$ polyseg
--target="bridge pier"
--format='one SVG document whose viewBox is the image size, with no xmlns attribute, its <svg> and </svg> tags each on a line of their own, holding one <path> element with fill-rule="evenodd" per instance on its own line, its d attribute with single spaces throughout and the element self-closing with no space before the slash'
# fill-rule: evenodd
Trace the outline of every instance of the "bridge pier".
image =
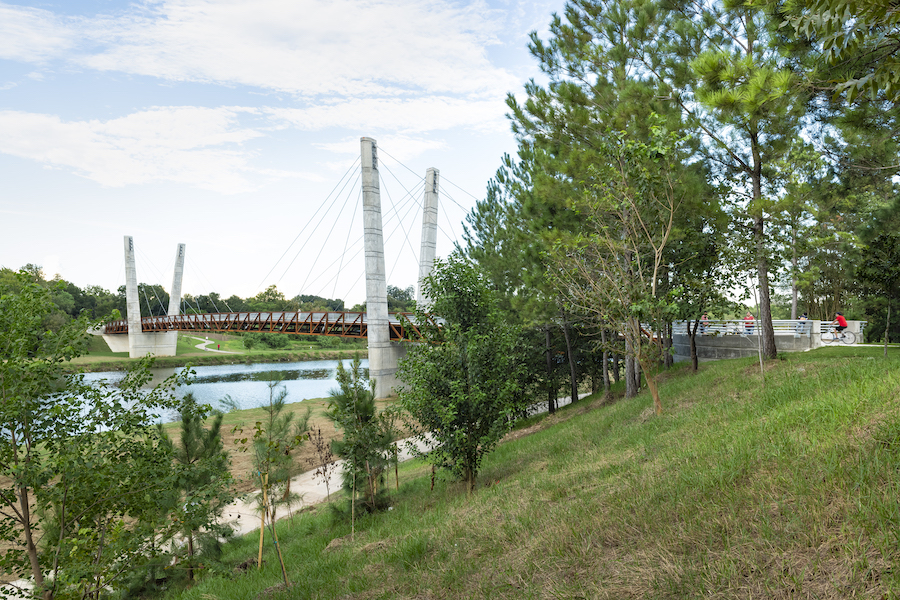
<svg viewBox="0 0 900 600">
<path fill-rule="evenodd" d="M 376 141 L 364 136 L 361 140 L 362 183 L 366 285 L 366 299 L 369 375 L 376 383 L 375 394 L 378 399 L 394 395 L 394 390 L 399 384 L 396 375 L 400 358 L 406 353 L 402 344 L 390 342 L 386 286 L 386 280 L 377 150 Z"/>
<path fill-rule="evenodd" d="M 128 350 L 130 359 L 149 355 L 162 356 L 176 356 L 177 332 L 153 333 L 142 332 L 139 294 L 136 270 L 133 237 L 124 236 L 126 283 L 126 316 L 128 324 L 127 348 L 125 348 L 120 336 L 103 335 L 113 352 Z M 185 244 L 178 244 L 176 262 L 168 309 L 168 315 L 180 315 L 181 290 L 183 275 L 185 250 Z"/>
</svg>

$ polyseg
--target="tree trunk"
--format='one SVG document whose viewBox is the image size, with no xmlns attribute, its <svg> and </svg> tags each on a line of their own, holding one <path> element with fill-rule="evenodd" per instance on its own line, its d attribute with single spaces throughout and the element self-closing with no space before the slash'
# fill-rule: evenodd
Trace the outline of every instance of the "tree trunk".
<svg viewBox="0 0 900 600">
<path fill-rule="evenodd" d="M 30 518 L 31 514 L 29 505 L 28 492 L 28 487 L 19 487 L 18 490 L 19 509 L 22 516 L 22 521 L 26 546 L 26 550 L 34 579 L 35 589 L 42 589 L 44 584 L 44 579 L 39 560 L 38 552 L 34 540 L 34 533 L 32 527 Z M 49 591 L 45 593 L 45 598 L 50 598 Z"/>
<path fill-rule="evenodd" d="M 791 243 L 792 255 L 792 292 L 791 315 L 791 320 L 797 320 L 798 304 L 798 278 L 797 274 L 798 270 L 798 259 L 796 245 L 796 227 L 792 227 Z"/>
<path fill-rule="evenodd" d="M 565 317 L 565 313 L 561 311 L 561 315 L 563 320 L 563 328 L 567 351 L 570 374 L 571 402 L 574 403 L 578 401 L 577 374 L 570 338 L 569 325 Z"/>
<path fill-rule="evenodd" d="M 665 359 L 664 363 L 666 368 L 671 368 L 674 363 L 674 359 L 672 351 L 673 343 L 673 325 L 671 321 L 667 321 L 665 328 L 666 332 L 665 349 Z"/>
<path fill-rule="evenodd" d="M 546 354 L 547 376 L 548 408 L 549 414 L 554 414 L 556 410 L 556 392 L 554 384 L 553 386 L 554 379 L 551 352 L 552 348 L 551 343 L 551 334 L 549 324 L 545 330 L 546 334 Z"/>
<path fill-rule="evenodd" d="M 755 208 L 758 213 L 755 217 L 753 229 L 755 248 L 757 256 L 757 269 L 759 293 L 759 333 L 762 337 L 762 353 L 765 358 L 775 359 L 777 355 L 771 311 L 768 269 L 768 259 L 766 246 L 765 225 L 765 219 L 762 205 L 761 174 L 762 170 L 757 127 L 755 121 L 751 126 L 751 148 L 753 155 L 753 169 L 751 175 Z"/>
<path fill-rule="evenodd" d="M 635 366 L 631 350 L 631 345 L 626 339 L 625 370 L 626 398 L 632 398 L 636 396 L 638 392 L 638 388 L 635 386 L 634 367 Z"/>
<path fill-rule="evenodd" d="M 637 358 L 632 359 L 633 364 L 633 368 L 634 386 L 636 393 L 639 393 L 641 386 L 641 374 L 643 370 Z"/>
<path fill-rule="evenodd" d="M 613 367 L 613 379 L 616 384 L 620 381 L 620 355 L 617 353 L 613 353 L 612 357 Z"/>
<path fill-rule="evenodd" d="M 690 346 L 690 355 L 692 364 L 692 368 L 695 372 L 698 371 L 698 357 L 696 345 L 696 335 L 699 324 L 699 319 L 694 320 L 694 326 L 692 330 L 690 321 L 686 322 Z"/>
<path fill-rule="evenodd" d="M 610 390 L 609 363 L 610 354 L 606 347 L 607 337 L 605 328 L 601 330 L 601 342 L 604 348 L 602 356 L 602 375 L 603 379 L 604 393 L 608 394 Z"/>
<path fill-rule="evenodd" d="M 656 377 L 651 375 L 651 371 L 652 365 L 647 361 L 642 362 L 638 360 L 640 367 L 645 373 L 648 385 L 654 405 L 655 414 L 661 415 L 663 411 L 655 378 Z"/>
</svg>

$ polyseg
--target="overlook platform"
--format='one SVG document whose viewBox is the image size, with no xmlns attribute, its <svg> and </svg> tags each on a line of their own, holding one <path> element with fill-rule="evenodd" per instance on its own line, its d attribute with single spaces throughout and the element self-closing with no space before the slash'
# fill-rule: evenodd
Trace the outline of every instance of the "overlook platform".
<svg viewBox="0 0 900 600">
<path fill-rule="evenodd" d="M 700 361 L 718 360 L 754 356 L 758 354 L 760 341 L 759 336 L 760 330 L 758 322 L 749 327 L 743 320 L 709 320 L 706 328 L 699 327 L 696 338 L 697 355 Z M 773 320 L 777 351 L 793 352 L 810 350 L 824 345 L 821 341 L 821 332 L 828 329 L 830 321 L 808 320 Z M 687 321 L 673 323 L 673 341 L 674 357 L 676 362 L 690 360 L 690 342 L 687 332 Z M 861 342 L 866 321 L 848 321 L 848 330 L 856 334 L 856 344 Z"/>
</svg>

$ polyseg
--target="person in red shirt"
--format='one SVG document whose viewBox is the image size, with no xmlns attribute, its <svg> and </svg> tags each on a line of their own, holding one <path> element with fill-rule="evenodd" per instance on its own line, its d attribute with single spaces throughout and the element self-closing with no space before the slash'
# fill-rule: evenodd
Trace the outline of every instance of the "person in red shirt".
<svg viewBox="0 0 900 600">
<path fill-rule="evenodd" d="M 745 327 L 745 331 L 747 335 L 752 335 L 754 328 L 754 318 L 751 312 L 748 311 L 744 319 Z"/>
<path fill-rule="evenodd" d="M 840 337 L 843 337 L 843 330 L 847 328 L 848 324 L 841 312 L 837 312 L 834 321 L 830 324 L 840 333 Z"/>
</svg>

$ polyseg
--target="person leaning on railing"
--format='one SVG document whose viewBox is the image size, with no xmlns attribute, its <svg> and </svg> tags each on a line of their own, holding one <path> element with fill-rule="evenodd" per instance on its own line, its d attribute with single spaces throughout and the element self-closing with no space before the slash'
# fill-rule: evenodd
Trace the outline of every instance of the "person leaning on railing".
<svg viewBox="0 0 900 600">
<path fill-rule="evenodd" d="M 798 322 L 795 326 L 795 332 L 798 334 L 803 334 L 806 330 L 808 317 L 806 313 L 804 313 L 798 318 Z"/>
</svg>

